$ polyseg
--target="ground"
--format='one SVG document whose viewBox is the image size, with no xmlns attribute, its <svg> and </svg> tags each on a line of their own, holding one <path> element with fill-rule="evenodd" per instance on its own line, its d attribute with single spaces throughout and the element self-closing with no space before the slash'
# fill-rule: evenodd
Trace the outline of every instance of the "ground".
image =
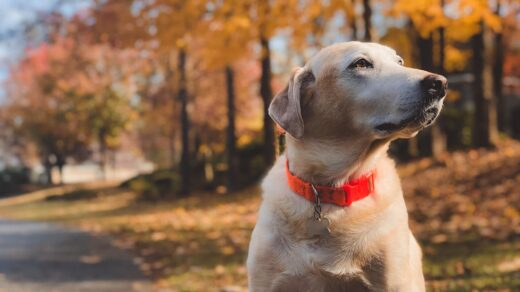
<svg viewBox="0 0 520 292">
<path fill-rule="evenodd" d="M 55 194 L 51 191 L 24 201 L 24 196 L 0 200 L 0 213 L 3 218 L 53 222 L 78 227 L 93 233 L 108 234 L 117 240 L 118 246 L 132 251 L 143 272 L 155 280 L 158 287 L 167 287 L 175 291 L 243 291 L 246 286 L 245 261 L 250 234 L 255 222 L 257 209 L 260 202 L 259 189 L 254 187 L 229 195 L 198 193 L 189 198 L 157 203 L 139 201 L 134 193 L 117 187 L 105 187 L 92 190 L 82 190 Z M 425 159 L 398 166 L 410 215 L 410 226 L 422 245 L 424 253 L 424 270 L 429 291 L 520 291 L 520 285 L 520 150 L 520 142 L 505 141 L 496 150 L 476 150 L 456 152 L 437 160 Z"/>
</svg>

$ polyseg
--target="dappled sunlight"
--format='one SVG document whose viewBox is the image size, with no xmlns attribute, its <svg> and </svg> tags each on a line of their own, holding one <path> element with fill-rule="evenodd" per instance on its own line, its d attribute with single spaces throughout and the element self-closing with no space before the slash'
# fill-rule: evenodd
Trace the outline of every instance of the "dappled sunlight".
<svg viewBox="0 0 520 292">
<path fill-rule="evenodd" d="M 137 249 L 139 265 L 145 273 L 158 278 L 159 285 L 195 290 L 211 287 L 222 287 L 233 284 L 245 286 L 245 258 L 250 234 L 254 225 L 259 201 L 259 197 L 250 194 L 258 194 L 256 189 L 229 196 L 212 194 L 206 194 L 173 202 L 164 202 L 159 205 L 142 203 L 140 208 L 132 209 L 131 213 L 104 217 L 101 222 L 87 220 L 80 223 L 85 228 L 97 231 L 106 231 L 118 235 L 120 246 Z M 215 204 L 215 196 L 230 202 Z"/>
<path fill-rule="evenodd" d="M 505 240 L 520 235 L 520 216 L 518 208 L 520 201 L 520 146 L 517 142 L 503 141 L 497 150 L 473 150 L 466 152 L 458 152 L 448 155 L 434 163 L 431 159 L 418 162 L 418 167 L 422 164 L 431 164 L 424 170 L 410 171 L 414 164 L 401 168 L 403 175 L 402 181 L 405 193 L 408 209 L 413 219 L 412 226 L 417 232 L 419 239 L 432 241 L 438 243 L 455 240 L 463 240 L 467 238 L 481 238 L 495 240 Z"/>
<path fill-rule="evenodd" d="M 257 186 L 229 195 L 203 193 L 187 198 L 156 202 L 142 201 L 133 193 L 121 188 L 97 189 L 94 196 L 78 191 L 71 192 L 55 199 L 26 202 L 22 199 L 19 204 L 0 208 L 0 214 L 19 219 L 50 220 L 76 226 L 97 233 L 112 234 L 116 245 L 134 252 L 136 262 L 144 273 L 154 278 L 160 287 L 175 287 L 181 290 L 198 291 L 217 291 L 223 288 L 244 290 L 246 286 L 246 273 L 245 262 L 248 244 L 260 201 L 260 191 Z M 412 230 L 422 244 L 425 259 L 424 270 L 430 288 L 443 290 L 471 289 L 477 287 L 518 285 L 518 263 L 520 246 L 518 242 L 520 186 L 520 170 L 516 162 L 520 160 L 520 142 L 504 141 L 494 150 L 478 150 L 448 154 L 439 160 L 425 159 L 399 166 L 410 217 Z M 95 256 L 82 259 L 88 261 L 96 260 Z"/>
</svg>

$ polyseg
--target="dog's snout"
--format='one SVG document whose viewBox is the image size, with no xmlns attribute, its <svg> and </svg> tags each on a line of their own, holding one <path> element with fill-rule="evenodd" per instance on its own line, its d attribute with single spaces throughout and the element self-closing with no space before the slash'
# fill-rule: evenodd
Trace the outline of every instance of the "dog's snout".
<svg viewBox="0 0 520 292">
<path fill-rule="evenodd" d="M 433 75 L 433 74 L 425 77 L 421 82 L 421 86 L 425 93 L 430 97 L 434 99 L 439 99 L 445 96 L 446 95 L 447 85 L 448 84 L 447 80 L 444 76 L 438 75 Z"/>
</svg>

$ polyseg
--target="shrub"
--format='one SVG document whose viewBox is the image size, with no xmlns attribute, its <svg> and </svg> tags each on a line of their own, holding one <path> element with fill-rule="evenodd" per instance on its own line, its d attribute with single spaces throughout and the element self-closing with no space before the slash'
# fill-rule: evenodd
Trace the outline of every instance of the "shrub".
<svg viewBox="0 0 520 292">
<path fill-rule="evenodd" d="M 0 195 L 4 195 L 18 191 L 21 186 L 30 182 L 30 169 L 23 167 L 19 168 L 7 168 L 0 171 Z"/>
<path fill-rule="evenodd" d="M 139 194 L 141 199 L 155 201 L 167 198 L 175 197 L 179 190 L 180 182 L 179 175 L 175 171 L 169 170 L 158 170 L 148 174 L 138 176 L 127 181 L 122 184 L 122 187 L 125 187 Z"/>
</svg>

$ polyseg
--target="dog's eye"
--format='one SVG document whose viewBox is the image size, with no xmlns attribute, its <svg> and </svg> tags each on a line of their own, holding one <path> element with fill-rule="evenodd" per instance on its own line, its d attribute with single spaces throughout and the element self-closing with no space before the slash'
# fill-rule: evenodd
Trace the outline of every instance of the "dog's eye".
<svg viewBox="0 0 520 292">
<path fill-rule="evenodd" d="M 402 66 L 404 65 L 404 60 L 400 58 L 399 60 L 398 58 L 398 64 Z"/>
<path fill-rule="evenodd" d="M 362 58 L 357 60 L 350 65 L 349 64 L 349 69 L 362 68 L 373 68 L 373 66 L 370 62 L 365 59 Z"/>
</svg>

